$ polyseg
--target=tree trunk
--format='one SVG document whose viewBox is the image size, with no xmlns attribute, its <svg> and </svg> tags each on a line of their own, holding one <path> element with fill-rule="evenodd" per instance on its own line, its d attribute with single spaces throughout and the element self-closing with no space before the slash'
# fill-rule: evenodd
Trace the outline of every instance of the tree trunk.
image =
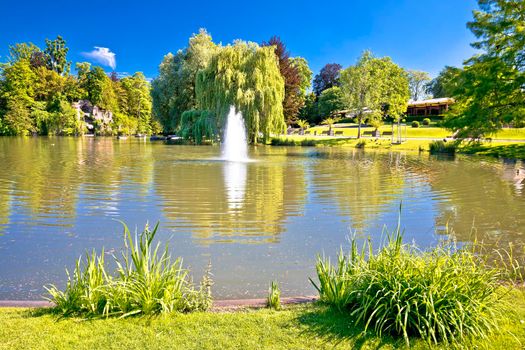
<svg viewBox="0 0 525 350">
<path fill-rule="evenodd" d="M 362 117 L 360 114 L 358 117 L 358 133 L 357 138 L 360 139 L 361 137 L 361 123 Z"/>
</svg>

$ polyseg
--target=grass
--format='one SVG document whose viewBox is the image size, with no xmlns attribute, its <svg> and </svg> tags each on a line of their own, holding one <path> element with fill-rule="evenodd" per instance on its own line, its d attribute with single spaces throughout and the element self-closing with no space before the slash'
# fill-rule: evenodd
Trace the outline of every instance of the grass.
<svg viewBox="0 0 525 350">
<path fill-rule="evenodd" d="M 125 248 L 120 257 L 113 256 L 117 267 L 115 275 L 107 271 L 103 250 L 99 256 L 95 251 L 78 260 L 73 273 L 66 272 L 68 278 L 65 290 L 61 290 L 53 285 L 46 287 L 52 301 L 56 306 L 52 311 L 66 317 L 75 316 L 87 317 L 112 316 L 126 317 L 134 315 L 156 315 L 161 313 L 184 312 L 208 309 L 211 305 L 211 280 L 208 273 L 205 274 L 199 290 L 194 287 L 187 270 L 182 267 L 182 260 L 179 258 L 172 260 L 167 246 L 162 250 L 159 243 L 152 245 L 158 228 L 158 223 L 152 231 L 147 227 L 139 234 L 132 235 L 126 225 L 123 223 Z"/>
<path fill-rule="evenodd" d="M 334 266 L 329 259 L 319 257 L 316 266 L 319 283 L 312 282 L 320 294 L 320 300 L 346 313 L 358 324 L 362 325 L 366 330 L 373 329 L 379 336 L 386 334 L 403 338 L 409 347 L 411 338 L 418 337 L 430 344 L 466 344 L 475 339 L 486 339 L 490 334 L 499 330 L 498 319 L 501 319 L 504 312 L 499 301 L 502 296 L 501 289 L 501 282 L 508 274 L 488 263 L 488 261 L 471 248 L 457 249 L 453 244 L 444 244 L 427 251 L 420 251 L 414 246 L 403 243 L 401 232 L 399 226 L 394 232 L 386 234 L 386 242 L 377 249 L 373 248 L 369 240 L 358 249 L 356 238 L 352 238 L 350 251 L 347 256 L 341 251 Z"/>
<path fill-rule="evenodd" d="M 267 300 L 267 306 L 272 309 L 276 310 L 280 310 L 281 308 L 281 302 L 280 298 L 281 292 L 277 282 L 273 281 L 272 281 L 269 288 Z"/>
<path fill-rule="evenodd" d="M 230 313 L 198 312 L 186 314 L 176 314 L 151 318 L 99 319 L 84 321 L 74 318 L 57 320 L 55 316 L 44 313 L 40 310 L 0 308 L 0 349 L 201 349 L 400 349 L 405 348 L 404 340 L 387 336 L 379 337 L 372 332 L 364 332 L 363 328 L 353 323 L 352 318 L 348 315 L 330 307 L 318 304 L 289 306 L 278 312 L 269 309 L 251 310 Z M 515 288 L 510 291 L 501 302 L 506 312 L 505 320 L 501 324 L 501 332 L 462 348 L 505 350 L 524 348 L 525 342 L 525 291 Z M 428 345 L 423 341 L 415 339 L 411 343 L 411 349 L 429 349 Z M 437 349 L 450 349 L 446 344 L 431 347 Z"/>
<path fill-rule="evenodd" d="M 432 141 L 429 145 L 429 152 L 432 154 L 443 154 L 443 153 L 452 155 L 456 153 L 457 147 L 456 143 L 452 141 L 448 142 L 442 141 L 443 140 L 439 140 L 437 141 Z"/>
</svg>

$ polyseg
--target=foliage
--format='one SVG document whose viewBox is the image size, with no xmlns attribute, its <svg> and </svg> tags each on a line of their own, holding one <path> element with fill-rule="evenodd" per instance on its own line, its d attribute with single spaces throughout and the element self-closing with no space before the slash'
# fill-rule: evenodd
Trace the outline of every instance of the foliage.
<svg viewBox="0 0 525 350">
<path fill-rule="evenodd" d="M 420 127 L 420 123 L 418 121 L 414 120 L 411 124 L 411 127 L 414 128 L 418 128 Z"/>
<path fill-rule="evenodd" d="M 150 134 L 151 130 L 152 116 L 151 117 L 152 105 L 152 101 L 150 91 L 150 86 L 142 72 L 136 72 L 133 76 L 124 78 L 120 80 L 120 85 L 124 91 L 124 95 L 122 100 L 119 104 L 120 106 L 120 110 L 129 116 L 133 116 L 137 121 L 136 133 Z"/>
<path fill-rule="evenodd" d="M 300 129 L 304 131 L 306 129 L 310 126 L 309 125 L 308 121 L 302 119 L 298 119 L 296 124 L 298 125 Z"/>
<path fill-rule="evenodd" d="M 65 40 L 61 36 L 57 36 L 55 40 L 46 39 L 46 48 L 44 52 L 48 69 L 56 72 L 61 75 L 69 73 L 71 63 L 67 61 L 67 54 L 70 48 L 67 48 Z"/>
<path fill-rule="evenodd" d="M 113 256 L 117 267 L 115 275 L 109 274 L 105 262 L 105 254 L 103 250 L 99 256 L 94 250 L 91 254 L 86 254 L 85 260 L 79 257 L 74 271 L 71 275 L 67 272 L 68 278 L 66 287 L 63 292 L 53 285 L 46 287 L 50 296 L 50 300 L 56 304 L 55 311 L 64 316 L 115 316 L 126 317 L 134 315 L 153 315 L 162 313 L 183 312 L 208 309 L 211 305 L 211 281 L 207 272 L 199 289 L 195 289 L 189 278 L 187 270 L 182 267 L 182 261 L 179 257 L 173 261 L 166 246 L 162 251 L 160 244 L 152 245 L 158 229 L 158 223 L 151 231 L 147 226 L 141 234 L 133 236 L 124 224 L 124 236 L 125 248 L 120 257 Z"/>
<path fill-rule="evenodd" d="M 345 106 L 344 97 L 343 93 L 340 87 L 334 86 L 323 91 L 318 99 L 318 106 L 319 114 L 323 117 L 330 116 L 334 112 L 342 110 Z"/>
<path fill-rule="evenodd" d="M 426 84 L 426 93 L 431 95 L 435 98 L 439 98 L 452 97 L 454 93 L 458 86 L 458 80 L 455 78 L 463 71 L 459 68 L 449 66 L 445 66 L 444 70 L 441 70 L 437 77 L 432 80 Z"/>
<path fill-rule="evenodd" d="M 201 29 L 198 34 L 194 34 L 189 40 L 188 47 L 183 50 L 179 50 L 175 55 L 170 53 L 165 56 L 159 67 L 159 76 L 152 81 L 152 92 L 153 112 L 155 116 L 161 123 L 165 132 L 173 132 L 177 130 L 181 127 L 181 117 L 183 112 L 189 110 L 196 108 L 196 94 L 195 90 L 196 78 L 198 71 L 207 67 L 211 59 L 216 53 L 219 47 L 213 43 L 212 38 L 204 29 Z"/>
<path fill-rule="evenodd" d="M 340 80 L 340 72 L 342 68 L 341 64 L 332 63 L 330 64 L 326 64 L 315 77 L 313 83 L 313 91 L 316 96 L 320 96 L 323 91 L 332 87 L 340 85 L 339 78 Z"/>
<path fill-rule="evenodd" d="M 496 0 L 479 0 L 480 10 L 474 12 L 474 20 L 467 24 L 478 40 L 471 45 L 482 52 L 467 60 L 463 71 L 456 78 L 458 88 L 453 92 L 457 102 L 452 108 L 446 120 L 446 126 L 455 130 L 459 130 L 458 137 L 479 138 L 500 129 L 505 125 L 519 124 L 525 120 L 525 96 L 523 92 L 525 85 L 525 28 L 523 24 L 523 13 L 525 13 L 525 1 L 521 0 L 506 1 Z"/>
<path fill-rule="evenodd" d="M 217 120 L 213 114 L 209 111 L 191 110 L 183 113 L 181 120 L 181 135 L 184 139 L 192 141 L 197 144 L 201 144 L 205 140 L 214 141 L 217 135 Z"/>
<path fill-rule="evenodd" d="M 224 46 L 212 58 L 207 68 L 200 70 L 197 75 L 196 86 L 197 104 L 200 109 L 209 110 L 217 117 L 217 125 L 222 127 L 225 123 L 225 118 L 232 105 L 241 112 L 245 120 L 248 134 L 250 141 L 257 143 L 261 133 L 264 141 L 268 138 L 271 133 L 279 133 L 284 131 L 285 125 L 282 102 L 284 98 L 284 81 L 280 73 L 273 47 L 260 47 L 256 44 L 238 41 L 233 45 Z"/>
<path fill-rule="evenodd" d="M 312 79 L 313 73 L 310 68 L 306 59 L 302 57 L 291 57 L 290 59 L 291 63 L 298 71 L 300 78 L 300 82 L 299 87 L 303 98 L 307 96 L 307 91 L 311 88 L 312 84 Z"/>
<path fill-rule="evenodd" d="M 305 96 L 305 102 L 299 113 L 300 118 L 306 119 L 309 123 L 313 124 L 317 124 L 322 120 L 318 112 L 317 97 L 315 93 L 311 92 Z"/>
<path fill-rule="evenodd" d="M 408 70 L 408 75 L 409 85 L 411 97 L 412 100 L 417 101 L 425 97 L 426 86 L 431 80 L 429 75 L 427 72 L 412 70 Z"/>
<path fill-rule="evenodd" d="M 267 300 L 267 307 L 276 310 L 280 310 L 281 308 L 281 302 L 280 298 L 281 292 L 278 283 L 274 281 L 272 281 L 269 288 Z"/>
<path fill-rule="evenodd" d="M 429 126 L 431 122 L 430 118 L 424 118 L 422 122 L 423 125 L 428 126 Z"/>
<path fill-rule="evenodd" d="M 389 57 L 377 58 L 373 56 L 371 52 L 365 51 L 358 61 L 357 64 L 346 69 L 341 73 L 341 87 L 344 94 L 345 104 L 355 113 L 358 124 L 358 138 L 361 138 L 361 125 L 365 117 L 370 121 L 374 119 L 380 119 L 387 115 L 395 119 L 399 119 L 406 111 L 409 94 L 409 88 L 408 79 L 405 71 L 393 62 Z"/>
<path fill-rule="evenodd" d="M 304 104 L 303 96 L 301 93 L 301 88 L 302 78 L 298 68 L 293 63 L 287 50 L 285 45 L 279 37 L 274 36 L 267 42 L 263 42 L 262 46 L 273 46 L 278 60 L 280 73 L 284 80 L 284 88 L 283 113 L 286 124 L 291 125 L 295 123 L 300 109 Z"/>
<path fill-rule="evenodd" d="M 313 283 L 319 292 L 322 301 L 350 314 L 356 323 L 364 325 L 365 329 L 372 328 L 381 336 L 390 334 L 403 337 L 408 347 L 410 337 L 419 337 L 430 343 L 453 343 L 474 338 L 485 338 L 493 331 L 498 329 L 497 318 L 499 309 L 497 305 L 498 274 L 496 270 L 489 267 L 473 251 L 448 245 L 439 246 L 429 251 L 423 252 L 411 245 L 403 244 L 399 226 L 396 231 L 387 235 L 386 243 L 375 250 L 369 240 L 359 249 L 356 237 L 352 238 L 350 252 L 346 255 L 340 251 L 336 264 L 332 265 L 329 259 L 319 257 L 316 265 L 319 284 Z"/>
<path fill-rule="evenodd" d="M 457 149 L 457 144 L 454 142 L 446 142 L 442 140 L 438 140 L 436 141 L 432 141 L 429 145 L 429 152 L 432 154 L 455 154 Z"/>
</svg>

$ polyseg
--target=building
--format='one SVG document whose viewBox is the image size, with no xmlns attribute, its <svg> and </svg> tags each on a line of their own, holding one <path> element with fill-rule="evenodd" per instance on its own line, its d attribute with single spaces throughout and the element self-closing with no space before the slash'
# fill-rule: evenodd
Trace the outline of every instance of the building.
<svg viewBox="0 0 525 350">
<path fill-rule="evenodd" d="M 450 105 L 454 104 L 455 101 L 451 98 L 437 98 L 435 99 L 431 99 L 419 101 L 409 101 L 407 111 L 407 116 L 431 116 L 442 115 L 448 110 Z"/>
</svg>

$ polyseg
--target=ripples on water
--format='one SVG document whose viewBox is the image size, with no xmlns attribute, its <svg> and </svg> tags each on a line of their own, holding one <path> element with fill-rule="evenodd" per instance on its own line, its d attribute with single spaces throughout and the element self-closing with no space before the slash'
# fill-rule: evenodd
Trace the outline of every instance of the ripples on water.
<svg viewBox="0 0 525 350">
<path fill-rule="evenodd" d="M 398 218 L 399 204 L 403 203 L 402 224 L 406 231 L 406 239 L 424 246 L 436 244 L 449 225 L 458 241 L 469 241 L 474 235 L 485 241 L 505 245 L 511 242 L 521 244 L 525 220 L 524 165 L 520 162 L 506 162 L 470 157 L 438 158 L 426 154 L 391 152 L 372 152 L 350 149 L 257 147 L 250 150 L 254 163 L 234 163 L 217 161 L 220 151 L 218 147 L 171 146 L 135 140 L 119 141 L 107 138 L 0 138 L 0 252 L 0 298 L 38 298 L 46 282 L 63 284 L 65 267 L 72 267 L 76 258 L 85 251 L 105 247 L 106 251 L 117 251 L 122 245 L 121 228 L 116 219 L 140 228 L 147 222 L 161 221 L 161 239 L 171 241 L 172 254 L 181 255 L 199 276 L 208 261 L 212 262 L 216 282 L 215 294 L 221 298 L 265 295 L 269 280 L 277 279 L 282 283 L 285 294 L 313 293 L 306 278 L 314 274 L 313 263 L 316 253 L 335 253 L 352 230 L 379 239 L 384 224 L 394 228 Z"/>
</svg>

